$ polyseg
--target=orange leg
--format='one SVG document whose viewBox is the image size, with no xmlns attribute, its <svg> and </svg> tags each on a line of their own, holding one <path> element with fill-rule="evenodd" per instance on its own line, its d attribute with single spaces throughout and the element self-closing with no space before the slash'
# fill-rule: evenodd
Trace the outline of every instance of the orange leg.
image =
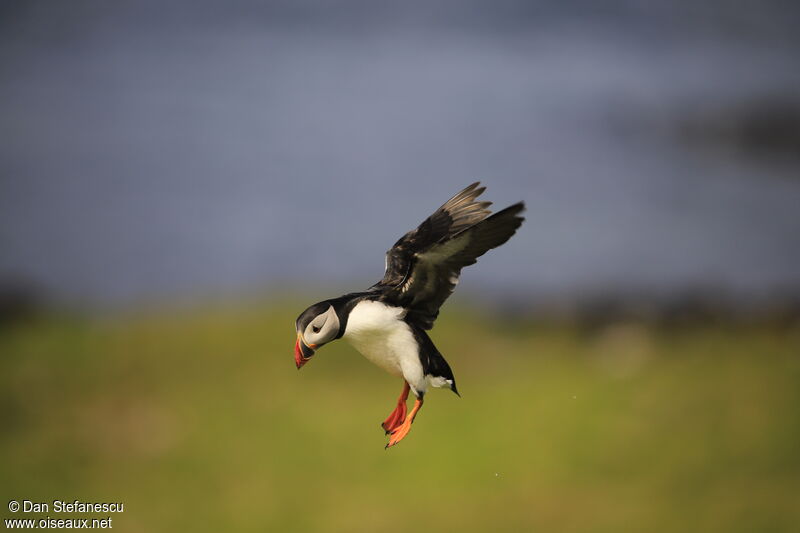
<svg viewBox="0 0 800 533">
<path fill-rule="evenodd" d="M 411 411 L 402 423 L 402 424 L 392 431 L 389 442 L 386 446 L 386 448 L 396 445 L 399 442 L 409 433 L 412 424 L 417 414 L 423 403 L 423 398 L 417 398 Z"/>
<path fill-rule="evenodd" d="M 381 425 L 387 434 L 391 433 L 396 428 L 402 424 L 406 417 L 407 410 L 406 403 L 410 388 L 407 382 L 404 382 L 404 386 L 395 409 Z"/>
</svg>

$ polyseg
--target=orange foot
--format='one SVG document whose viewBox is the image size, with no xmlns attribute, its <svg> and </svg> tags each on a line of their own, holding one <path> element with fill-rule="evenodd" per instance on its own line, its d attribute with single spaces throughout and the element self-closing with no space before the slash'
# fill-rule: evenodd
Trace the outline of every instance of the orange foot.
<svg viewBox="0 0 800 533">
<path fill-rule="evenodd" d="M 381 425 L 387 435 L 397 428 L 400 427 L 406 418 L 407 410 L 405 403 L 398 403 L 397 407 Z"/>
<path fill-rule="evenodd" d="M 385 448 L 388 448 L 395 445 L 405 438 L 410 431 L 413 422 L 417 413 L 421 407 L 423 402 L 422 399 L 418 398 L 409 414 L 401 424 L 391 432 L 390 439 Z"/>
<path fill-rule="evenodd" d="M 404 386 L 395 409 L 381 425 L 385 432 L 388 434 L 401 425 L 405 419 L 407 411 L 406 406 L 406 402 L 410 388 L 407 382 L 404 382 Z"/>
</svg>

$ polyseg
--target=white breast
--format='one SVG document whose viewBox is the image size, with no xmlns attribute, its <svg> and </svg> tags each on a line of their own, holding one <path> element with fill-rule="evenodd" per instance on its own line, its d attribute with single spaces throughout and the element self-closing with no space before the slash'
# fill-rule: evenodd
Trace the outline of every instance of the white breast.
<svg viewBox="0 0 800 533">
<path fill-rule="evenodd" d="M 350 313 L 343 338 L 347 339 L 357 350 L 369 360 L 392 375 L 405 378 L 415 390 L 424 392 L 426 388 L 418 353 L 418 345 L 408 324 L 402 320 L 406 310 L 401 308 L 389 306 L 379 302 L 366 300 L 358 303 Z"/>
</svg>

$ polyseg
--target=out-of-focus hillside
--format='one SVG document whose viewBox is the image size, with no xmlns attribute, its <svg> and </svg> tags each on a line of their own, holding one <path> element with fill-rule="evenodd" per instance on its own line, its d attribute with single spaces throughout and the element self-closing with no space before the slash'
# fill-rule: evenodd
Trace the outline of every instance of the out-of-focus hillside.
<svg viewBox="0 0 800 533">
<path fill-rule="evenodd" d="M 302 302 L 274 302 L 269 305 L 121 315 L 105 319 L 46 315 L 6 325 L 0 332 L 0 495 L 2 499 L 124 501 L 126 511 L 113 517 L 116 531 L 406 531 L 422 523 L 428 531 L 604 531 L 697 532 L 794 531 L 800 520 L 796 497 L 800 490 L 800 328 L 757 325 L 690 325 L 666 330 L 636 322 L 622 322 L 588 330 L 550 323 L 506 320 L 449 307 L 431 334 L 453 367 L 463 398 L 441 391 L 431 392 L 409 438 L 388 452 L 379 424 L 392 408 L 401 384 L 365 361 L 343 341 L 327 346 L 299 373 L 292 358 L 293 322 Z M 3 508 L 0 518 L 20 517 Z"/>
</svg>

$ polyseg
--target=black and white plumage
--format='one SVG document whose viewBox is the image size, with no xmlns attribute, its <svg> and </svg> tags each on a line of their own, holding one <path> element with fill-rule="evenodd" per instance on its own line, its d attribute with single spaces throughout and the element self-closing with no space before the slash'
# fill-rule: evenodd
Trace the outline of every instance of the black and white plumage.
<svg viewBox="0 0 800 533">
<path fill-rule="evenodd" d="M 493 214 L 487 209 L 492 203 L 476 200 L 485 190 L 477 181 L 454 196 L 417 227 L 400 238 L 386 254 L 386 266 L 383 278 L 367 290 L 319 302 L 306 309 L 296 320 L 297 338 L 295 348 L 296 366 L 301 368 L 322 345 L 339 338 L 345 338 L 368 359 L 391 374 L 404 379 L 404 388 L 396 408 L 381 426 L 391 435 L 388 447 L 395 444 L 405 437 L 429 387 L 446 387 L 458 393 L 454 376 L 447 362 L 434 345 L 427 333 L 432 327 L 441 307 L 457 285 L 462 268 L 475 263 L 479 257 L 489 250 L 505 243 L 516 231 L 524 220 L 519 214 L 525 209 L 522 201 Z M 412 411 L 407 416 L 405 402 L 409 390 L 417 398 Z"/>
</svg>

